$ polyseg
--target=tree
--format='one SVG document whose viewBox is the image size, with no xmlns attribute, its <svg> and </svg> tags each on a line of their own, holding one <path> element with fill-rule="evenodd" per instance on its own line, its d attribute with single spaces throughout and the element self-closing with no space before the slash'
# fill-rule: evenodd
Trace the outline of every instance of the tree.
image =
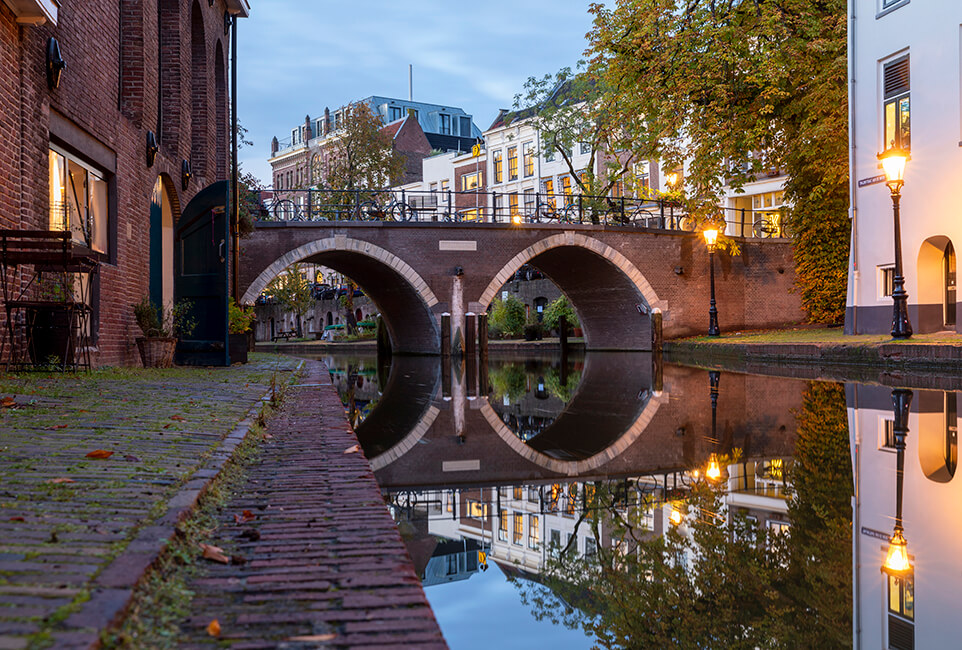
<svg viewBox="0 0 962 650">
<path fill-rule="evenodd" d="M 802 303 L 812 320 L 839 321 L 844 313 L 845 269 L 848 249 L 847 192 L 848 183 L 845 0 L 786 0 L 760 3 L 738 0 L 624 0 L 612 8 L 594 3 L 588 73 L 602 81 L 609 94 L 607 104 L 616 115 L 643 118 L 624 120 L 637 156 L 661 160 L 669 169 L 686 163 L 687 208 L 699 220 L 714 219 L 724 183 L 738 190 L 764 170 L 778 167 L 787 173 L 786 194 L 792 205 L 787 218 L 796 233 L 796 259 Z"/>
<path fill-rule="evenodd" d="M 285 309 L 294 313 L 296 319 L 297 337 L 303 337 L 303 318 L 314 303 L 311 284 L 302 271 L 306 265 L 296 263 L 287 268 L 269 285 L 268 289 Z"/>
<path fill-rule="evenodd" d="M 342 109 L 340 127 L 328 145 L 326 172 L 320 185 L 322 189 L 341 190 L 373 190 L 391 186 L 401 178 L 404 170 L 404 158 L 394 150 L 392 138 L 383 129 L 381 118 L 370 110 L 366 104 L 353 103 Z"/>
<path fill-rule="evenodd" d="M 566 319 L 569 327 L 576 328 L 581 326 L 573 307 L 568 299 L 566 295 L 561 295 L 546 308 L 543 317 L 543 324 L 549 330 L 558 329 L 560 326 L 560 319 L 563 315 Z"/>
<path fill-rule="evenodd" d="M 523 332 L 525 324 L 525 308 L 523 303 L 513 295 L 509 294 L 507 298 L 503 300 L 499 298 L 493 302 L 488 321 L 490 331 L 496 335 L 517 336 Z"/>
</svg>

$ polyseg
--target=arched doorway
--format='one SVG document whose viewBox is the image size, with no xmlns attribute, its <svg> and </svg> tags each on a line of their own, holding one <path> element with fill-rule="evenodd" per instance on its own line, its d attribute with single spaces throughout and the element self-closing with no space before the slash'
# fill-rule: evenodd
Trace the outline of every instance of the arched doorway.
<svg viewBox="0 0 962 650">
<path fill-rule="evenodd" d="M 155 304 L 170 307 L 174 301 L 174 230 L 176 194 L 169 180 L 163 176 L 158 176 L 152 192 L 150 210 L 150 235 L 149 296 Z"/>
<path fill-rule="evenodd" d="M 925 240 L 920 249 L 918 259 L 918 285 L 917 289 L 918 311 L 916 328 L 920 333 L 938 331 L 944 329 L 955 330 L 957 325 L 956 260 L 953 243 L 946 236 L 934 236 Z"/>
</svg>

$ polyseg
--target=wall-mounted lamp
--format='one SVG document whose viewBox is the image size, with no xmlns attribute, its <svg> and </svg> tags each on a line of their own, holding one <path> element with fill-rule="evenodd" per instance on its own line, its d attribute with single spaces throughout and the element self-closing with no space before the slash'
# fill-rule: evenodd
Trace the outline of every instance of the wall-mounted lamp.
<svg viewBox="0 0 962 650">
<path fill-rule="evenodd" d="M 51 37 L 48 42 L 46 56 L 46 65 L 48 88 L 55 91 L 59 85 L 61 75 L 66 67 L 66 63 L 62 57 L 57 39 Z"/>
<path fill-rule="evenodd" d="M 155 134 L 151 131 L 148 131 L 146 135 L 146 164 L 148 168 L 152 167 L 155 161 L 156 156 L 159 151 L 159 147 L 157 143 Z"/>
<path fill-rule="evenodd" d="M 229 34 L 232 23 L 232 18 L 229 12 L 225 11 L 224 18 L 224 35 L 226 36 Z"/>
<path fill-rule="evenodd" d="M 457 277 L 461 277 L 465 274 L 464 273 L 463 267 L 459 266 L 456 266 L 454 270 L 454 275 Z"/>
<path fill-rule="evenodd" d="M 192 177 L 192 171 L 190 162 L 185 159 L 182 162 L 182 189 L 186 190 Z"/>
</svg>

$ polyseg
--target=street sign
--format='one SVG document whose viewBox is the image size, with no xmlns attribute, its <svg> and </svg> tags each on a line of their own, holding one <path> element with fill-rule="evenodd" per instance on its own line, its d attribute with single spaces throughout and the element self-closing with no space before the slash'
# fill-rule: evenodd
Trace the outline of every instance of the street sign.
<svg viewBox="0 0 962 650">
<path fill-rule="evenodd" d="M 886 180 L 886 176 L 883 174 L 872 177 L 858 180 L 857 185 L 859 188 L 883 182 Z"/>
<path fill-rule="evenodd" d="M 481 145 L 477 143 L 473 145 L 472 150 L 472 155 L 473 157 L 477 157 L 480 155 L 481 151 Z"/>
</svg>

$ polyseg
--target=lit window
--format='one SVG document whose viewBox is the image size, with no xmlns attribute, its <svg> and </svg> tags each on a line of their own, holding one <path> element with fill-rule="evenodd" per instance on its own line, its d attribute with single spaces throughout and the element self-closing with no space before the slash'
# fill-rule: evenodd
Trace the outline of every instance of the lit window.
<svg viewBox="0 0 962 650">
<path fill-rule="evenodd" d="M 493 159 L 494 183 L 501 183 L 503 179 L 502 152 L 499 150 L 494 152 Z"/>
<path fill-rule="evenodd" d="M 475 500 L 467 500 L 467 516 L 477 519 L 483 519 L 487 517 L 487 505 Z"/>
<path fill-rule="evenodd" d="M 499 528 L 498 535 L 500 541 L 507 541 L 508 531 L 508 510 L 501 510 L 499 514 Z"/>
<path fill-rule="evenodd" d="M 540 542 L 539 519 L 538 515 L 530 514 L 528 522 L 528 548 L 537 549 Z"/>
<path fill-rule="evenodd" d="M 909 620 L 914 620 L 914 576 L 910 574 L 903 577 L 889 576 L 888 584 L 889 598 L 889 611 L 902 617 Z"/>
<path fill-rule="evenodd" d="M 512 538 L 513 545 L 523 546 L 523 534 L 524 518 L 522 513 L 516 512 L 515 511 L 513 519 L 514 528 Z"/>
<path fill-rule="evenodd" d="M 521 487 L 514 487 L 513 490 L 513 499 L 518 500 L 524 499 L 523 498 L 523 488 Z"/>
<path fill-rule="evenodd" d="M 555 207 L 554 190 L 554 183 L 553 179 L 548 179 L 544 181 L 543 189 L 546 196 L 545 203 L 551 207 Z"/>
<path fill-rule="evenodd" d="M 884 135 L 885 139 L 883 149 L 888 149 L 894 146 L 909 150 L 911 145 L 910 128 L 910 77 L 909 56 L 907 55 L 883 65 L 884 114 Z"/>
<path fill-rule="evenodd" d="M 534 174 L 534 161 L 533 142 L 522 143 L 523 168 L 524 176 L 529 177 Z"/>
<path fill-rule="evenodd" d="M 571 176 L 566 175 L 561 178 L 562 191 L 566 199 L 566 203 L 570 203 L 570 198 L 572 195 L 572 187 Z"/>
<path fill-rule="evenodd" d="M 442 192 L 445 192 L 449 190 L 449 183 L 448 179 L 444 179 L 440 181 L 440 188 Z"/>
<path fill-rule="evenodd" d="M 481 184 L 482 172 L 478 171 L 469 174 L 465 174 L 461 177 L 462 183 L 462 191 L 471 191 L 479 189 Z"/>
<path fill-rule="evenodd" d="M 508 180 L 518 180 L 518 153 L 516 145 L 508 148 Z"/>
<path fill-rule="evenodd" d="M 74 242 L 86 246 L 99 253 L 108 253 L 108 189 L 104 173 L 52 147 L 49 151 L 50 230 L 70 230 Z"/>
<path fill-rule="evenodd" d="M 518 197 L 517 193 L 512 193 L 509 197 L 509 212 L 511 216 L 516 216 L 519 212 L 519 206 Z M 516 488 L 516 494 L 515 498 L 518 499 L 524 498 L 520 494 L 520 488 Z"/>
</svg>

